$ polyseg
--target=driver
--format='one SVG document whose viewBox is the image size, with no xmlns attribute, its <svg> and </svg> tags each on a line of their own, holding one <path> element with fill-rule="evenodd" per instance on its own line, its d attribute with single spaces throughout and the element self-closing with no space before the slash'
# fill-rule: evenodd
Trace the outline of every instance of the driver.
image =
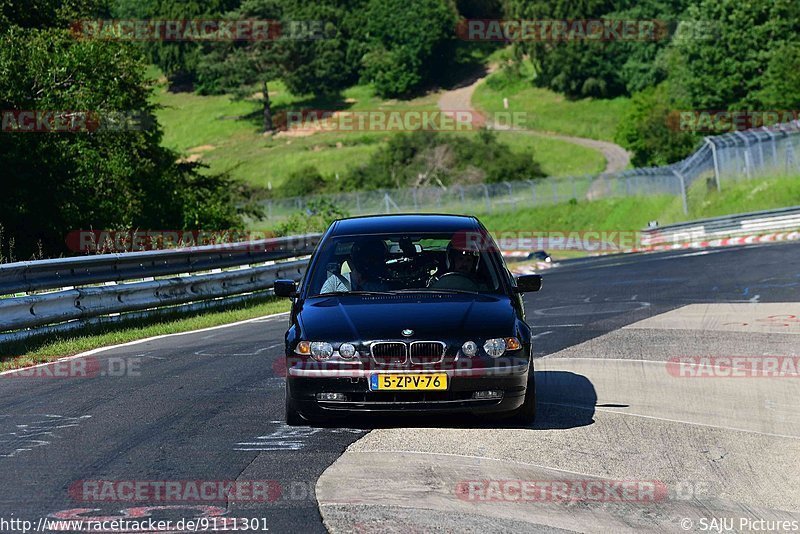
<svg viewBox="0 0 800 534">
<path fill-rule="evenodd" d="M 452 239 L 446 248 L 445 267 L 442 273 L 432 281 L 428 287 L 470 290 L 477 291 L 486 288 L 478 274 L 481 256 L 480 249 L 477 243 L 471 240 L 460 240 Z"/>
<path fill-rule="evenodd" d="M 385 284 L 381 278 L 385 275 L 388 252 L 385 244 L 381 239 L 369 238 L 355 243 L 352 248 L 349 263 L 351 271 L 344 274 L 332 273 L 322 286 L 320 293 L 346 292 L 353 291 L 380 291 L 385 289 Z"/>
</svg>

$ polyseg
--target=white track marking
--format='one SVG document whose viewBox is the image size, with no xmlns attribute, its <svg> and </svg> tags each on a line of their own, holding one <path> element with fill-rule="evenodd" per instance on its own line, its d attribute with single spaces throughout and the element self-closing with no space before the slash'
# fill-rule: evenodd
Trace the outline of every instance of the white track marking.
<svg viewBox="0 0 800 534">
<path fill-rule="evenodd" d="M 0 376 L 14 373 L 18 373 L 21 369 L 28 369 L 41 367 L 54 364 L 54 363 L 72 360 L 119 348 L 126 347 L 170 337 L 187 335 L 228 328 L 256 322 L 267 322 L 273 319 L 283 316 L 288 315 L 289 312 L 280 312 L 282 313 L 273 314 L 226 324 L 194 330 L 160 335 L 132 341 L 120 344 L 97 348 L 81 353 L 38 364 L 31 366 L 18 368 L 0 372 Z"/>
</svg>

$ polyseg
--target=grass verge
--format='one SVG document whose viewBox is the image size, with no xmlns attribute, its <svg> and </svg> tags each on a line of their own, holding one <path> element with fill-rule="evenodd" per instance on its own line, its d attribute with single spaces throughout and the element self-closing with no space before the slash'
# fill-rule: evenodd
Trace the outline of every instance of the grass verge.
<svg viewBox="0 0 800 534">
<path fill-rule="evenodd" d="M 119 344 L 160 335 L 191 331 L 287 311 L 290 309 L 288 299 L 271 298 L 267 300 L 233 306 L 209 312 L 194 312 L 189 314 L 169 315 L 151 319 L 130 321 L 87 328 L 81 331 L 40 337 L 20 342 L 8 343 L 0 345 L 0 371 L 22 367 L 55 360 L 59 358 L 74 355 L 92 349 Z"/>
<path fill-rule="evenodd" d="M 571 100 L 550 90 L 534 87 L 529 80 L 512 76 L 505 71 L 501 70 L 492 74 L 478 86 L 473 96 L 472 103 L 476 108 L 491 113 L 507 111 L 526 113 L 526 125 L 529 129 L 613 142 L 613 138 L 618 124 L 628 108 L 630 100 L 624 97 L 619 97 L 612 99 L 589 99 Z M 508 99 L 509 107 L 505 109 L 503 103 L 504 98 Z"/>
<path fill-rule="evenodd" d="M 574 231 L 637 231 L 646 227 L 649 221 L 656 220 L 663 225 L 710 217 L 800 205 L 800 177 L 733 182 L 723 182 L 721 192 L 705 181 L 697 181 L 688 191 L 688 214 L 684 214 L 681 198 L 670 196 L 631 197 L 604 199 L 590 202 L 584 201 L 522 209 L 505 213 L 486 213 L 477 215 L 491 232 Z M 575 255 L 551 251 L 555 259 L 563 259 Z"/>
</svg>

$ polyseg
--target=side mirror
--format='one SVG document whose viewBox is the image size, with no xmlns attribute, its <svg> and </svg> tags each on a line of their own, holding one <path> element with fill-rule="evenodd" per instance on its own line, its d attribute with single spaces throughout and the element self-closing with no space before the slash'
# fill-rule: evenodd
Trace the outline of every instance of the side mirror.
<svg viewBox="0 0 800 534">
<path fill-rule="evenodd" d="M 542 276 L 537 274 L 531 274 L 529 275 L 523 275 L 516 278 L 517 286 L 517 290 L 519 293 L 534 292 L 539 291 L 542 286 Z"/>
<path fill-rule="evenodd" d="M 275 281 L 273 287 L 275 295 L 279 297 L 287 297 L 291 298 L 297 296 L 297 285 L 293 280 L 281 279 Z"/>
</svg>

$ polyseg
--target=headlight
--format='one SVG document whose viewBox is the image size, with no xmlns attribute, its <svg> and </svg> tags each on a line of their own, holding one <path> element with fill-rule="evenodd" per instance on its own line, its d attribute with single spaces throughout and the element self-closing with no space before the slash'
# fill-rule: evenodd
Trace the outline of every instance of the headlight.
<svg viewBox="0 0 800 534">
<path fill-rule="evenodd" d="M 472 341 L 466 341 L 462 346 L 462 352 L 465 356 L 472 357 L 477 353 L 478 347 L 476 343 Z"/>
<path fill-rule="evenodd" d="M 507 351 L 512 351 L 519 350 L 522 346 L 519 340 L 513 336 L 508 338 L 495 338 L 487 340 L 484 345 L 484 349 L 487 354 L 493 358 L 497 358 L 503 355 Z"/>
<path fill-rule="evenodd" d="M 506 340 L 503 338 L 494 338 L 486 341 L 483 347 L 486 353 L 493 358 L 497 358 L 501 356 L 505 353 L 506 347 Z"/>
<path fill-rule="evenodd" d="M 347 343 L 342 343 L 339 348 L 339 354 L 342 358 L 347 359 L 351 359 L 355 356 L 356 352 L 354 345 Z"/>
<path fill-rule="evenodd" d="M 311 355 L 315 360 L 321 361 L 329 359 L 333 354 L 333 348 L 331 344 L 327 342 L 312 342 L 310 346 Z"/>
</svg>

